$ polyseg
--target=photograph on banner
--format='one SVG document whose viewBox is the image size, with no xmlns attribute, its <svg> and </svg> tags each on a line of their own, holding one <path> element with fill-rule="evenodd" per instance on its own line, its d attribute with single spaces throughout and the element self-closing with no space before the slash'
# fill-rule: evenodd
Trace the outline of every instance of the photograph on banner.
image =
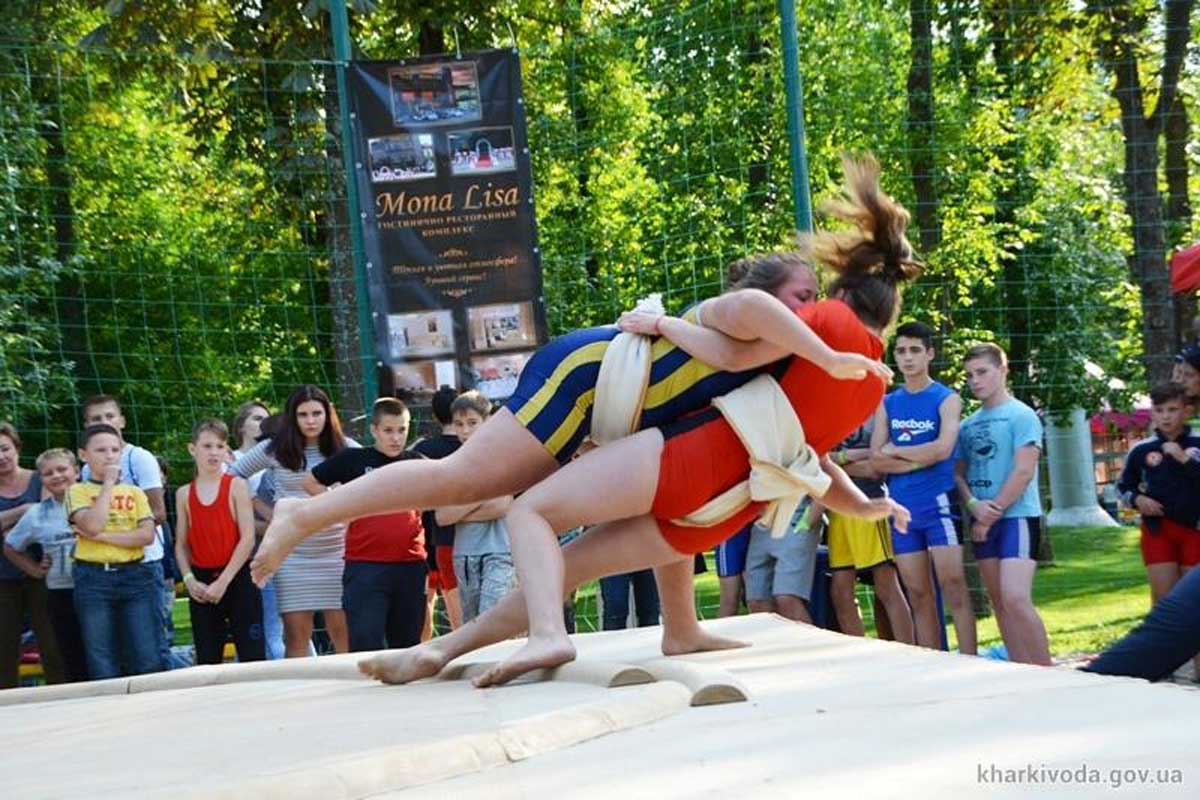
<svg viewBox="0 0 1200 800">
<path fill-rule="evenodd" d="M 422 360 L 392 364 L 394 392 L 399 396 L 407 396 L 414 402 L 420 404 L 428 404 L 439 387 L 445 385 L 459 389 L 457 361 L 452 360 Z"/>
<path fill-rule="evenodd" d="M 501 355 L 487 356 L 475 356 L 470 359 L 470 368 L 475 387 L 486 397 L 493 400 L 501 400 L 510 397 L 516 388 L 520 372 L 533 354 L 531 351 Z"/>
<path fill-rule="evenodd" d="M 388 329 L 391 358 L 427 357 L 453 354 L 455 350 L 453 315 L 451 310 L 430 310 L 388 315 Z"/>
<path fill-rule="evenodd" d="M 478 120 L 481 115 L 479 82 L 475 63 L 471 61 L 429 63 L 391 68 L 388 73 L 394 125 L 400 127 L 428 124 L 448 124 Z"/>
<path fill-rule="evenodd" d="M 451 173 L 456 176 L 482 175 L 516 170 L 516 162 L 513 131 L 511 127 L 495 127 L 471 129 L 453 132 L 448 135 L 449 147 L 451 158 Z"/>
<path fill-rule="evenodd" d="M 493 304 L 469 307 L 467 312 L 471 351 L 504 350 L 534 347 L 538 344 L 532 302 Z"/>
<path fill-rule="evenodd" d="M 372 183 L 377 183 L 418 180 L 437 176 L 433 135 L 428 133 L 408 134 L 408 133 L 368 139 Z"/>
</svg>

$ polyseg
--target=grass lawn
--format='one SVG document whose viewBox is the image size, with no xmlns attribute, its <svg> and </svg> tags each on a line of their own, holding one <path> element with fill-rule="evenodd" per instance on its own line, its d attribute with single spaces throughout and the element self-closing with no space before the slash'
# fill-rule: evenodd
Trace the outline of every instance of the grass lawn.
<svg viewBox="0 0 1200 800">
<path fill-rule="evenodd" d="M 1056 561 L 1040 568 L 1035 579 L 1035 602 L 1047 627 L 1052 653 L 1057 656 L 1083 652 L 1096 652 L 1122 635 L 1140 620 L 1149 609 L 1149 592 L 1139 550 L 1137 528 L 1057 528 L 1050 531 Z M 702 618 L 715 617 L 720 592 L 711 553 L 708 557 L 709 571 L 696 577 L 697 604 Z M 593 583 L 581 588 L 576 597 L 577 627 L 581 632 L 597 630 L 597 584 Z M 176 645 L 191 644 L 192 636 L 186 598 L 179 598 L 175 606 Z M 993 617 L 978 620 L 980 647 L 999 644 L 1001 640 Z M 866 618 L 869 634 L 874 634 L 867 587 L 860 586 L 860 605 Z M 954 629 L 950 626 L 952 647 Z"/>
<path fill-rule="evenodd" d="M 1143 618 L 1150 608 L 1149 589 L 1140 553 L 1138 528 L 1058 528 L 1050 530 L 1056 561 L 1040 568 L 1035 578 L 1034 599 L 1046 626 L 1052 654 L 1058 656 L 1082 652 L 1096 652 L 1119 638 Z M 994 617 L 979 620 L 980 647 L 1001 643 Z"/>
</svg>

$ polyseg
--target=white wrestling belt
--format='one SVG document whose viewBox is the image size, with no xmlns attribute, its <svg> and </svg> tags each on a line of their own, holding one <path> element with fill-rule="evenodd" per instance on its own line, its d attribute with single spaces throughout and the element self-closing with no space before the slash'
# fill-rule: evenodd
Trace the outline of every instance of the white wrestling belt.
<svg viewBox="0 0 1200 800">
<path fill-rule="evenodd" d="M 773 377 L 764 374 L 712 402 L 733 428 L 749 454 L 751 469 L 749 477 L 683 518 L 670 520 L 675 524 L 686 527 L 710 527 L 725 521 L 752 502 L 768 502 L 759 519 L 775 539 L 784 536 L 794 513 L 805 496 L 823 497 L 833 481 L 820 467 L 820 457 L 806 442 L 803 428 L 787 396 Z"/>
<path fill-rule="evenodd" d="M 608 346 L 602 359 L 595 390 L 590 438 L 597 444 L 602 445 L 626 437 L 637 430 L 650 377 L 654 337 L 621 331 Z M 634 310 L 662 315 L 664 311 L 660 294 L 652 294 L 638 302 Z"/>
</svg>

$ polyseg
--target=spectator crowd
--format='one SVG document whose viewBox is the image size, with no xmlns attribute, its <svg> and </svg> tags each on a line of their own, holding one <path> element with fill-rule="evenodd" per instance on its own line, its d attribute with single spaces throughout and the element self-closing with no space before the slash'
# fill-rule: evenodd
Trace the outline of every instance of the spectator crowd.
<svg viewBox="0 0 1200 800">
<path fill-rule="evenodd" d="M 203 664 L 312 656 L 317 626 L 337 653 L 410 646 L 433 636 L 433 607 L 439 595 L 450 627 L 468 624 L 512 589 L 516 581 L 505 518 L 512 496 L 472 505 L 399 511 L 331 527 L 305 540 L 261 589 L 250 579 L 249 562 L 278 502 L 332 490 L 397 460 L 446 457 L 488 420 L 492 404 L 478 391 L 439 390 L 431 400 L 437 431 L 410 444 L 412 415 L 401 399 L 381 398 L 371 408 L 369 448 L 346 435 L 329 396 L 315 385 L 295 388 L 277 415 L 259 401 L 244 402 L 230 422 L 204 418 L 194 423 L 187 448 L 195 464 L 191 480 L 169 492 L 164 462 L 128 439 L 120 400 L 102 394 L 81 405 L 82 431 L 74 448 L 54 447 L 23 467 L 20 431 L 0 422 L 0 688 L 16 686 L 23 635 L 31 629 L 47 683 L 101 679 Z M 800 622 L 812 622 L 818 545 L 827 545 L 829 622 L 848 635 L 865 635 L 855 583 L 872 584 L 878 635 L 931 649 L 945 646 L 939 599 L 950 611 L 960 653 L 977 651 L 976 622 L 965 578 L 963 545 L 968 539 L 1010 660 L 1049 665 L 1048 635 L 1032 599 L 1043 517 L 1037 475 L 1044 434 L 1039 415 L 1009 392 L 1006 353 L 994 343 L 971 347 L 963 359 L 967 388 L 978 409 L 964 418 L 964 397 L 933 377 L 934 331 L 911 321 L 896 329 L 891 351 L 903 382 L 887 395 L 874 416 L 831 455 L 867 496 L 890 495 L 913 513 L 907 532 L 826 511 L 817 500 L 803 505 L 782 539 L 753 524 L 718 547 L 715 558 L 721 586 L 720 614 L 735 614 L 743 597 L 750 611 L 772 611 Z M 1151 388 L 1153 434 L 1130 451 L 1120 483 L 1123 501 L 1140 513 L 1142 552 L 1153 601 L 1159 605 L 1200 558 L 1200 345 L 1191 344 L 1178 355 L 1171 381 Z M 652 570 L 602 579 L 603 628 L 657 624 L 660 609 Z M 187 594 L 194 648 L 174 648 L 173 614 L 178 586 Z"/>
</svg>

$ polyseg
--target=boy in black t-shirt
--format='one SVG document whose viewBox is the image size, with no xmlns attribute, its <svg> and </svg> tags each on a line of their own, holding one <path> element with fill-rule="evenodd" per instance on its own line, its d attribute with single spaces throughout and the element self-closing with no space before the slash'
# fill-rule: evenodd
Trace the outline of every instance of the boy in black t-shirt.
<svg viewBox="0 0 1200 800">
<path fill-rule="evenodd" d="M 423 511 L 422 518 L 429 554 L 428 621 L 426 634 L 422 638 L 426 641 L 432 634 L 431 626 L 437 591 L 441 591 L 447 614 L 452 630 L 461 624 L 461 608 L 456 578 L 453 570 L 454 525 L 440 525 L 436 522 L 434 510 Z M 461 441 L 455 431 L 451 407 L 458 394 L 456 390 L 448 386 L 442 386 L 434 395 L 432 401 L 432 413 L 441 427 L 441 434 L 421 441 L 412 446 L 411 450 L 425 458 L 438 459 L 448 456 L 461 446 Z"/>
<path fill-rule="evenodd" d="M 409 647 L 419 643 L 426 618 L 425 589 L 427 567 L 425 537 L 418 510 L 363 517 L 351 522 L 346 532 L 343 606 L 347 616 L 350 652 Z M 305 487 L 313 490 L 351 482 L 370 471 L 398 461 L 420 456 L 405 451 L 411 416 L 403 402 L 393 398 L 380 398 L 373 406 L 371 430 L 375 444 L 368 448 L 347 448 L 313 468 L 305 481 L 317 484 Z"/>
</svg>

